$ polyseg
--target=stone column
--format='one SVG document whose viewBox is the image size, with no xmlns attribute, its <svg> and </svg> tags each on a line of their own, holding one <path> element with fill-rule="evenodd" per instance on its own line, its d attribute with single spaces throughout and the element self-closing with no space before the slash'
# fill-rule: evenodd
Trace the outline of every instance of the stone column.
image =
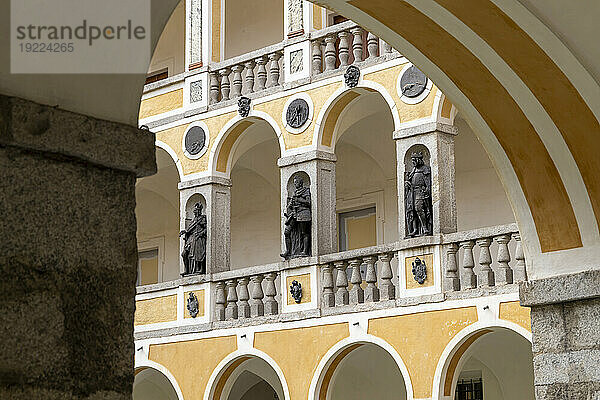
<svg viewBox="0 0 600 400">
<path fill-rule="evenodd" d="M 191 70 L 202 66 L 202 6 L 203 0 L 186 0 L 186 46 L 186 51 L 187 69 Z"/>
<path fill-rule="evenodd" d="M 396 143 L 398 196 L 399 234 L 401 239 L 406 236 L 406 228 L 404 191 L 405 161 L 411 169 L 410 158 L 412 151 L 426 148 L 430 158 L 429 164 L 431 168 L 433 219 L 433 234 L 456 232 L 457 226 L 457 221 L 455 191 L 455 171 L 454 138 L 457 133 L 456 127 L 439 123 L 430 123 L 400 130 L 394 133 Z"/>
<path fill-rule="evenodd" d="M 310 182 L 310 186 L 312 206 L 312 230 L 311 235 L 312 257 L 337 252 L 336 192 L 335 185 L 335 164 L 336 158 L 334 154 L 317 151 L 313 151 L 298 155 L 279 158 L 278 163 L 281 173 L 281 180 L 282 252 L 285 252 L 285 243 L 283 238 L 284 226 L 283 212 L 286 208 L 290 180 L 294 174 L 301 171 L 308 175 Z"/>
<path fill-rule="evenodd" d="M 576 274 L 566 275 L 520 283 L 520 293 L 521 305 L 531 307 L 532 344 L 535 394 L 537 400 L 561 400 L 565 399 L 586 400 L 600 398 L 600 270 L 594 270 Z"/>
<path fill-rule="evenodd" d="M 0 96 L 0 197 L 2 250 L 0 254 L 0 327 L 1 399 L 83 399 L 100 398 L 111 400 L 131 399 L 134 367 L 133 318 L 137 260 L 135 205 L 135 179 L 156 173 L 154 137 L 149 131 L 69 112 L 20 99 Z"/>
<path fill-rule="evenodd" d="M 208 177 L 179 183 L 180 195 L 180 229 L 185 229 L 187 210 L 191 209 L 189 202 L 195 202 L 194 195 L 200 195 L 205 203 L 204 211 L 207 217 L 207 258 L 206 273 L 213 273 L 230 270 L 230 224 L 231 182 L 228 178 Z M 180 256 L 180 269 L 183 273 L 183 263 Z M 196 200 L 201 197 L 195 196 Z M 183 239 L 180 244 L 183 245 Z"/>
</svg>

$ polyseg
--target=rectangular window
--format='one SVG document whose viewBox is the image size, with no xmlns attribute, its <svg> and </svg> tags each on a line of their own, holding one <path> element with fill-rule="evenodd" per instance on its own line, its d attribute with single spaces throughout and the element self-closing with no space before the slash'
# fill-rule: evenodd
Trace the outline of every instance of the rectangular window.
<svg viewBox="0 0 600 400">
<path fill-rule="evenodd" d="M 460 379 L 457 384 L 455 396 L 455 400 L 483 400 L 483 394 L 482 381 L 481 377 L 476 379 Z"/>
<path fill-rule="evenodd" d="M 138 253 L 138 274 L 137 285 L 146 285 L 158 283 L 159 273 L 158 269 L 159 265 L 158 254 L 158 248 L 154 248 L 156 249 L 151 249 L 142 251 Z"/>
<path fill-rule="evenodd" d="M 167 78 L 168 76 L 168 69 L 164 69 L 164 70 L 152 73 L 147 75 L 146 79 L 145 84 L 148 84 L 156 82 Z"/>
<path fill-rule="evenodd" d="M 376 207 L 370 207 L 354 211 L 338 213 L 339 245 L 339 250 L 344 251 L 373 246 L 377 245 L 376 218 Z"/>
</svg>

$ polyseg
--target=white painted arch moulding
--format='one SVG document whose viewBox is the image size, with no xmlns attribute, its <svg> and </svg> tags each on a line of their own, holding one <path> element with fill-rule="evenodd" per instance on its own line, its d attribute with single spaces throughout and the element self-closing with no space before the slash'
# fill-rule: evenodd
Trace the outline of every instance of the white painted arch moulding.
<svg viewBox="0 0 600 400">
<path fill-rule="evenodd" d="M 277 138 L 280 150 L 280 156 L 285 155 L 285 144 L 281 130 L 274 118 L 268 114 L 262 111 L 258 111 L 251 108 L 248 116 L 244 118 L 238 114 L 227 122 L 223 127 L 215 139 L 215 143 L 210 149 L 208 162 L 210 175 L 229 178 L 232 165 L 233 155 L 239 143 L 240 136 L 233 145 L 227 161 L 226 173 L 216 171 L 217 163 L 217 157 L 221 149 L 224 142 L 233 128 L 239 123 L 244 120 L 251 121 L 262 120 L 271 126 Z"/>
<path fill-rule="evenodd" d="M 184 400 L 183 394 L 174 376 L 170 372 L 169 370 L 162 365 L 150 360 L 146 359 L 138 362 L 136 359 L 135 365 L 135 369 L 144 368 L 151 368 L 159 372 L 165 376 L 173 387 L 176 393 L 179 400 Z"/>
<path fill-rule="evenodd" d="M 181 163 L 176 153 L 170 146 L 163 142 L 159 140 L 155 140 L 155 146 L 160 148 L 164 150 L 169 154 L 177 168 L 180 182 L 184 179 L 184 175 Z"/>
<path fill-rule="evenodd" d="M 449 363 L 452 357 L 463 343 L 473 334 L 484 329 L 496 329 L 501 328 L 509 330 L 523 337 L 531 343 L 532 341 L 532 333 L 514 323 L 499 319 L 492 321 L 479 321 L 466 327 L 456 334 L 452 340 L 447 345 L 441 355 L 436 368 L 433 381 L 432 394 L 432 399 L 447 400 L 448 398 L 443 395 L 443 386 Z M 469 357 L 471 346 L 462 356 L 455 370 L 459 371 Z M 456 373 L 452 381 L 452 392 L 453 394 L 459 376 Z"/>
<path fill-rule="evenodd" d="M 257 349 L 248 347 L 243 349 L 244 350 L 239 349 L 226 356 L 217 366 L 213 371 L 207 383 L 204 394 L 203 400 L 213 400 L 214 392 L 217 383 L 229 365 L 230 365 L 236 360 L 242 357 L 253 357 L 262 359 L 264 361 L 274 370 L 278 377 L 282 386 L 284 394 L 284 400 L 291 400 L 288 385 L 282 370 L 274 360 L 267 354 Z"/>
<path fill-rule="evenodd" d="M 337 127 L 339 120 L 336 123 L 331 148 L 325 147 L 320 144 L 322 140 L 324 120 L 328 117 L 333 104 L 346 92 L 361 88 L 374 90 L 380 94 L 389 107 L 394 124 L 394 131 L 400 128 L 401 122 L 395 102 L 385 87 L 378 83 L 370 80 L 363 79 L 362 74 L 358 85 L 350 90 L 344 84 L 330 95 L 323 105 L 315 121 L 315 125 L 312 142 L 312 147 L 318 149 L 322 149 L 333 152 L 335 148 L 335 142 L 337 138 Z"/>
<path fill-rule="evenodd" d="M 385 351 L 393 358 L 401 373 L 404 381 L 407 395 L 407 400 L 412 400 L 414 399 L 411 379 L 407 368 L 403 360 L 394 348 L 384 340 L 375 336 L 364 333 L 356 333 L 351 336 L 340 341 L 330 348 L 320 361 L 311 380 L 309 391 L 308 400 L 319 400 L 318 395 L 325 374 L 331 365 L 337 355 L 350 346 L 356 344 L 373 344 L 379 347 Z"/>
</svg>

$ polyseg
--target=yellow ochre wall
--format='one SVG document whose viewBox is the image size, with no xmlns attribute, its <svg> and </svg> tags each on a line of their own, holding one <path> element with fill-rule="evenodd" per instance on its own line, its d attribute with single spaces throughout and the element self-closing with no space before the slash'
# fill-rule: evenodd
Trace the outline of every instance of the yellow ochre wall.
<svg viewBox="0 0 600 400">
<path fill-rule="evenodd" d="M 336 82 L 310 89 L 303 92 L 311 97 L 314 104 L 313 119 L 307 128 L 301 134 L 291 134 L 284 129 L 284 125 L 281 119 L 284 108 L 291 95 L 260 103 L 254 104 L 254 110 L 266 113 L 276 122 L 278 128 L 281 133 L 286 150 L 294 149 L 311 145 L 315 134 L 316 121 L 327 101 L 344 84 Z M 208 159 L 212 149 L 217 145 L 216 138 L 228 122 L 238 114 L 234 111 L 208 117 L 201 120 L 208 126 L 209 144 L 209 150 L 200 158 L 196 160 L 191 160 L 184 156 L 181 146 L 183 135 L 189 124 L 184 124 L 155 132 L 157 139 L 169 145 L 177 155 L 181 163 L 185 175 L 207 171 L 209 167 Z M 373 81 L 385 87 L 395 102 L 402 122 L 428 117 L 432 115 L 437 88 L 433 86 L 429 95 L 420 103 L 412 105 L 406 104 L 401 101 L 396 89 L 396 83 L 398 76 L 404 65 L 399 65 L 375 72 L 365 74 L 364 79 Z M 141 101 L 140 119 L 156 115 L 182 107 L 183 99 L 183 94 L 181 89 Z M 359 95 L 354 92 L 345 92 L 340 101 L 334 102 L 329 116 L 323 121 L 324 131 L 323 144 L 331 145 L 333 130 L 339 116 L 347 104 Z M 232 146 L 222 146 L 220 160 L 228 160 Z"/>
</svg>

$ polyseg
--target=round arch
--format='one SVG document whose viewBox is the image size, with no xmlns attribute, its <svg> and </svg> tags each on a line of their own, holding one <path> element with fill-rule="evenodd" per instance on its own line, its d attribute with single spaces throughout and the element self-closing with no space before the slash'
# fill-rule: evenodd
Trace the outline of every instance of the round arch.
<svg viewBox="0 0 600 400">
<path fill-rule="evenodd" d="M 321 400 L 321 393 L 324 383 L 328 385 L 337 366 L 344 357 L 363 344 L 371 344 L 378 347 L 387 353 L 392 357 L 402 376 L 405 385 L 407 400 L 413 400 L 413 393 L 412 384 L 408 370 L 404 362 L 396 350 L 391 345 L 381 338 L 367 334 L 345 338 L 330 348 L 320 361 L 311 380 L 309 391 L 308 400 Z"/>
<path fill-rule="evenodd" d="M 361 94 L 368 93 L 378 93 L 388 106 L 391 114 L 395 130 L 399 129 L 401 122 L 396 104 L 386 88 L 375 82 L 361 79 L 358 85 L 351 89 L 343 86 L 336 90 L 326 101 L 323 105 L 316 119 L 312 142 L 313 147 L 333 152 L 337 138 L 338 123 L 342 114 L 347 107 L 360 97 Z"/>
<path fill-rule="evenodd" d="M 178 383 L 175 378 L 167 368 L 160 364 L 146 359 L 142 361 L 135 363 L 135 369 L 134 373 L 136 376 L 142 371 L 147 369 L 151 369 L 156 371 L 164 376 L 169 382 L 173 388 L 177 396 L 177 400 L 184 400 L 183 394 Z"/>
<path fill-rule="evenodd" d="M 485 322 L 477 322 L 463 329 L 455 335 L 453 339 L 448 343 L 438 361 L 434 375 L 432 393 L 432 399 L 442 399 L 452 395 L 458 379 L 457 371 L 460 371 L 469 357 L 472 344 L 478 339 L 483 336 L 492 333 L 497 329 L 507 330 L 516 334 L 528 341 L 530 344 L 532 341 L 532 335 L 529 331 L 514 323 L 502 320 L 497 320 L 491 323 Z"/>
<path fill-rule="evenodd" d="M 177 154 L 169 145 L 159 140 L 156 140 L 155 143 L 156 147 L 160 148 L 166 151 L 169 155 L 173 161 L 176 166 L 178 173 L 180 182 L 184 179 L 184 175 L 181 163 Z"/>
<path fill-rule="evenodd" d="M 285 154 L 285 144 L 281 130 L 275 119 L 265 112 L 259 111 L 251 110 L 248 117 L 243 118 L 237 115 L 227 122 L 216 137 L 215 142 L 210 151 L 209 158 L 209 166 L 211 174 L 217 175 L 229 178 L 233 163 L 233 157 L 243 135 L 244 131 L 259 122 L 264 122 L 272 128 L 277 138 L 281 155 Z"/>
<path fill-rule="evenodd" d="M 230 354 L 221 361 L 213 371 L 209 379 L 204 393 L 203 400 L 219 400 L 228 382 L 232 377 L 236 377 L 234 374 L 240 365 L 246 361 L 253 359 L 258 359 L 266 363 L 275 373 L 280 383 L 283 396 L 283 400 L 290 400 L 289 388 L 283 372 L 279 366 L 270 356 L 263 352 L 253 348 L 238 350 Z"/>
</svg>

